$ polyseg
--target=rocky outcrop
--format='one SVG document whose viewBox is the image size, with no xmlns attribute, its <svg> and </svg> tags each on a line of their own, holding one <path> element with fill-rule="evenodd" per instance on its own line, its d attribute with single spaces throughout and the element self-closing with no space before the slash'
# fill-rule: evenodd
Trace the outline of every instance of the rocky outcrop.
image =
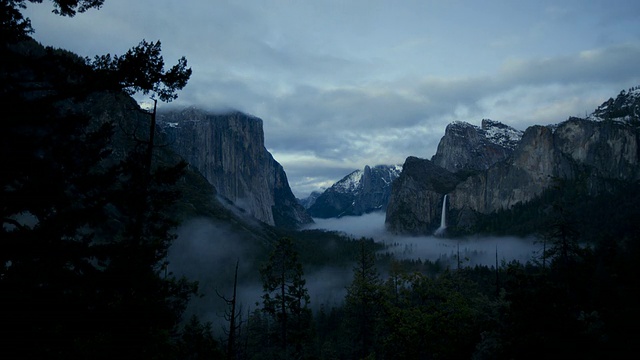
<svg viewBox="0 0 640 360">
<path fill-rule="evenodd" d="M 210 114 L 194 108 L 189 108 L 182 111 L 162 113 L 159 117 L 159 121 L 162 125 L 172 148 L 188 162 L 204 175 L 207 180 L 216 188 L 218 194 L 228 199 L 257 219 L 268 224 L 283 227 L 294 227 L 301 224 L 312 222 L 311 218 L 297 202 L 289 186 L 286 175 L 282 167 L 264 147 L 263 123 L 261 119 L 237 112 L 225 114 Z"/>
<path fill-rule="evenodd" d="M 445 130 L 445 134 L 439 143 L 436 154 L 431 159 L 435 164 L 452 172 L 464 170 L 486 170 L 492 165 L 507 158 L 515 149 L 523 134 L 522 132 L 499 122 L 487 119 L 483 119 L 480 127 L 464 122 L 456 121 L 448 125 Z"/>
<path fill-rule="evenodd" d="M 449 205 L 451 209 L 457 209 L 465 212 L 469 210 L 486 214 L 502 209 L 510 209 L 514 204 L 527 202 L 538 196 L 551 185 L 556 178 L 573 178 L 573 170 L 571 161 L 555 148 L 554 134 L 550 128 L 539 126 L 533 126 L 526 130 L 519 145 L 511 157 L 502 162 L 498 163 L 486 170 L 473 175 L 456 185 L 455 189 L 449 194 Z"/>
<path fill-rule="evenodd" d="M 555 130 L 554 136 L 557 150 L 561 152 L 576 162 L 592 169 L 597 177 L 625 180 L 634 180 L 639 178 L 639 170 L 638 166 L 639 150 L 638 128 L 632 125 L 615 121 L 590 121 L 576 118 L 572 118 L 560 124 Z"/>
<path fill-rule="evenodd" d="M 573 118 L 558 125 L 554 132 L 550 127 L 535 126 L 528 128 L 519 145 L 511 158 L 490 168 L 486 171 L 470 177 L 456 186 L 449 196 L 451 209 L 466 210 L 487 214 L 504 209 L 509 209 L 519 203 L 526 203 L 539 196 L 559 179 L 574 180 L 578 177 L 585 179 L 586 189 L 590 195 L 596 195 L 605 190 L 608 180 L 633 181 L 640 179 L 638 145 L 639 135 L 637 130 L 631 126 L 610 121 L 596 122 Z M 470 224 L 459 224 L 465 226 Z"/>
<path fill-rule="evenodd" d="M 606 101 L 597 108 L 587 119 L 596 121 L 609 120 L 631 124 L 638 126 L 640 123 L 640 86 L 636 86 L 627 90 L 628 91 L 623 90 L 617 95 L 615 99 L 611 98 Z"/>
<path fill-rule="evenodd" d="M 337 182 L 315 199 L 312 205 L 309 206 L 308 211 L 312 216 L 322 218 L 339 217 L 349 215 L 360 215 L 374 211 L 386 210 L 391 190 L 391 185 L 398 176 L 402 170 L 401 166 L 378 165 L 373 167 L 365 166 L 364 170 L 356 170 Z"/>
<path fill-rule="evenodd" d="M 527 129 L 509 155 L 483 169 L 494 150 L 483 150 L 476 128 L 458 124 L 450 126 L 438 149 L 439 154 L 430 165 L 425 161 L 408 158 L 403 171 L 392 192 L 386 220 L 387 228 L 394 232 L 430 234 L 439 226 L 440 216 L 439 210 L 444 194 L 448 194 L 448 210 L 457 217 L 450 218 L 451 226 L 462 228 L 471 228 L 476 214 L 488 214 L 505 209 L 511 209 L 515 204 L 531 202 L 559 180 L 580 180 L 589 195 L 596 195 L 607 190 L 612 181 L 632 182 L 640 180 L 640 132 L 634 122 L 615 120 L 597 121 L 575 118 L 571 118 L 554 126 L 533 126 Z M 445 177 L 455 184 L 447 182 L 447 186 L 438 186 L 446 169 L 457 172 L 459 178 Z M 475 144 L 481 147 L 478 151 L 467 151 Z M 474 157 L 480 160 L 479 165 L 472 164 Z M 414 170 L 419 163 L 420 171 Z M 454 161 L 448 166 L 445 161 Z M 618 103 L 626 103 L 618 99 Z"/>
<path fill-rule="evenodd" d="M 432 233 L 439 224 L 442 211 L 442 203 L 444 195 L 452 191 L 460 180 L 454 173 L 436 165 L 431 160 L 408 157 L 403 166 L 403 170 L 397 180 L 393 183 L 391 195 L 387 209 L 385 222 L 388 230 L 396 233 L 419 234 Z"/>
</svg>

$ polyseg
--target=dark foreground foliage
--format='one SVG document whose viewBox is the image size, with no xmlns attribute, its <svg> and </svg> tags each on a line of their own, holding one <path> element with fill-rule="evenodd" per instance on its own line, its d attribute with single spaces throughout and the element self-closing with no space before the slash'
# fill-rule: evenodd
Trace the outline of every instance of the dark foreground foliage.
<svg viewBox="0 0 640 360">
<path fill-rule="evenodd" d="M 205 333 L 207 328 L 193 324 L 180 334 L 181 316 L 189 298 L 197 290 L 195 284 L 166 272 L 166 253 L 175 236 L 170 232 L 177 224 L 172 218 L 173 207 L 180 197 L 176 184 L 182 178 L 186 164 L 178 161 L 158 161 L 158 150 L 154 143 L 153 113 L 143 113 L 134 107 L 125 112 L 123 122 L 143 120 L 147 129 L 146 136 L 130 139 L 130 145 L 119 147 L 113 137 L 119 126 L 112 119 L 102 120 L 88 109 L 97 110 L 91 99 L 94 94 L 117 98 L 127 91 L 147 90 L 133 80 L 105 87 L 98 77 L 132 76 L 150 64 L 162 64 L 159 44 L 141 43 L 135 50 L 153 49 L 137 57 L 139 69 L 114 64 L 111 74 L 100 73 L 84 60 L 65 51 L 42 47 L 29 38 L 30 23 L 19 14 L 25 1 L 2 1 L 3 13 L 0 72 L 0 104 L 4 110 L 0 162 L 0 217 L 2 221 L 0 232 L 0 356 L 4 359 L 25 358 L 105 358 L 173 358 L 180 347 L 176 346 L 195 332 Z M 182 59 L 177 68 L 170 70 L 171 83 L 165 77 L 158 77 L 160 100 L 171 100 L 188 79 L 190 72 Z M 69 16 L 101 5 L 102 1 L 56 1 L 53 7 L 58 14 Z"/>
</svg>

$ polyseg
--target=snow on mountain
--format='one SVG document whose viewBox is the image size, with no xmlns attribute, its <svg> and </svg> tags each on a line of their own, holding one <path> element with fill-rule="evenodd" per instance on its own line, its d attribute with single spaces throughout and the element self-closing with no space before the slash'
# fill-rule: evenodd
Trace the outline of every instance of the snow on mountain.
<svg viewBox="0 0 640 360">
<path fill-rule="evenodd" d="M 374 211 L 386 209 L 392 184 L 402 171 L 402 165 L 378 165 L 373 167 L 365 166 L 364 170 L 355 170 L 334 184 L 320 195 L 313 204 L 309 205 L 308 212 L 314 217 L 323 218 L 338 217 L 348 215 L 360 215 Z"/>
<path fill-rule="evenodd" d="M 514 149 L 522 137 L 524 131 L 521 131 L 496 121 L 488 119 L 483 119 L 481 129 L 484 132 L 486 139 L 490 142 L 503 147 Z"/>
<path fill-rule="evenodd" d="M 363 170 L 356 170 L 351 173 L 339 181 L 334 184 L 331 188 L 335 191 L 341 193 L 358 193 L 358 188 L 361 182 L 364 172 Z"/>
<path fill-rule="evenodd" d="M 614 121 L 628 123 L 640 121 L 640 86 L 629 88 L 629 91 L 622 90 L 615 99 L 611 98 L 602 104 L 591 114 L 587 118 L 588 120 L 597 121 L 611 120 Z"/>
<path fill-rule="evenodd" d="M 461 121 L 454 121 L 446 127 L 445 134 L 438 145 L 437 152 L 431 159 L 435 164 L 452 172 L 464 170 L 485 170 L 493 164 L 509 156 L 517 146 L 524 132 L 499 122 L 487 119 L 483 119 L 480 127 Z"/>
</svg>

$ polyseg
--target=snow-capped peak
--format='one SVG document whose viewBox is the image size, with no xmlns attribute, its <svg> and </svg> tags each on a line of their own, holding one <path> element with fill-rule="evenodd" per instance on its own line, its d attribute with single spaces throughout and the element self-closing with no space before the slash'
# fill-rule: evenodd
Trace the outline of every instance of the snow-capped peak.
<svg viewBox="0 0 640 360">
<path fill-rule="evenodd" d="M 354 192 L 358 188 L 364 173 L 362 170 L 356 170 L 351 173 L 333 185 L 332 188 L 336 191 L 342 193 Z"/>
<path fill-rule="evenodd" d="M 611 98 L 602 104 L 592 113 L 587 118 L 588 120 L 597 121 L 611 120 L 614 121 L 627 123 L 640 120 L 640 85 L 629 89 L 628 91 L 622 90 L 615 99 Z"/>
<path fill-rule="evenodd" d="M 330 189 L 331 191 L 341 193 L 358 193 L 363 185 L 362 182 L 366 172 L 375 172 L 385 183 L 389 184 L 401 174 L 402 170 L 402 165 L 377 165 L 372 168 L 366 169 L 369 167 L 365 167 L 365 170 L 356 170 L 346 176 L 334 184 Z"/>
<path fill-rule="evenodd" d="M 502 123 L 488 119 L 482 119 L 482 129 L 488 141 L 503 147 L 514 149 L 517 145 L 523 135 L 523 131 L 518 130 Z"/>
<path fill-rule="evenodd" d="M 489 143 L 495 144 L 505 148 L 514 149 L 522 137 L 523 131 L 518 130 L 500 122 L 487 119 L 483 119 L 480 127 L 463 121 L 452 121 L 447 127 L 448 132 L 452 130 L 460 136 L 465 136 L 463 131 L 459 131 L 463 129 L 472 129 Z"/>
</svg>

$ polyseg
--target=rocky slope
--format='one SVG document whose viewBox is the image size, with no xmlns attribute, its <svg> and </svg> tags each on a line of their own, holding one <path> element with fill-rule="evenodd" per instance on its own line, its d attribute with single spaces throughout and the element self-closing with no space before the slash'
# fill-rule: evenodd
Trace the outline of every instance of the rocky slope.
<svg viewBox="0 0 640 360">
<path fill-rule="evenodd" d="M 228 199 L 257 219 L 265 223 L 280 227 L 294 227 L 313 221 L 298 203 L 290 189 L 286 175 L 282 167 L 264 147 L 263 123 L 261 119 L 237 112 L 225 114 L 210 114 L 194 108 L 189 108 L 184 110 L 164 113 L 159 116 L 159 122 L 164 128 L 172 148 L 200 172 L 216 189 L 218 194 Z"/>
<path fill-rule="evenodd" d="M 439 143 L 437 151 L 431 160 L 437 165 L 453 172 L 464 170 L 486 170 L 492 165 L 503 160 L 511 154 L 522 137 L 523 132 L 496 121 L 483 119 L 480 127 L 465 122 L 457 121 L 450 124 L 446 127 L 445 134 Z"/>
<path fill-rule="evenodd" d="M 500 210 L 509 209 L 520 203 L 526 203 L 536 198 L 560 180 L 580 181 L 586 193 L 592 196 L 608 191 L 614 182 L 628 182 L 640 180 L 640 132 L 635 124 L 637 117 L 633 112 L 637 95 L 637 91 L 624 92 L 624 97 L 612 101 L 626 106 L 611 106 L 611 100 L 600 107 L 587 119 L 572 118 L 554 126 L 533 126 L 527 129 L 508 156 L 483 169 L 485 163 L 461 165 L 471 157 L 461 149 L 477 143 L 473 137 L 475 133 L 467 127 L 458 127 L 470 134 L 471 140 L 466 144 L 462 140 L 465 135 L 450 132 L 444 136 L 438 149 L 439 154 L 425 171 L 423 163 L 427 160 L 417 161 L 412 158 L 407 159 L 402 173 L 393 189 L 386 219 L 387 228 L 393 232 L 429 234 L 438 227 L 440 220 L 439 210 L 444 195 L 448 193 L 448 209 L 456 217 L 450 218 L 450 225 L 465 230 L 473 227 L 478 214 L 489 214 Z M 455 184 L 447 183 L 448 186 L 434 186 L 434 174 L 442 174 L 447 168 L 459 173 Z M 606 120 L 600 120 L 604 114 L 624 114 L 620 116 L 608 116 Z M 479 153 L 494 153 L 481 147 Z M 455 164 L 442 163 L 448 160 Z M 479 157 L 486 160 L 491 157 Z"/>
<path fill-rule="evenodd" d="M 373 167 L 365 166 L 364 170 L 357 170 L 349 174 L 326 190 L 309 206 L 308 211 L 311 216 L 322 218 L 338 217 L 348 215 L 360 215 L 374 211 L 386 209 L 391 191 L 391 185 L 401 172 L 401 166 L 378 165 Z"/>
<path fill-rule="evenodd" d="M 622 90 L 616 97 L 615 99 L 611 98 L 598 107 L 592 114 L 588 116 L 588 119 L 597 121 L 606 120 L 611 120 L 626 123 L 636 124 L 637 126 L 640 116 L 640 86 L 637 86 L 626 91 Z"/>
</svg>

